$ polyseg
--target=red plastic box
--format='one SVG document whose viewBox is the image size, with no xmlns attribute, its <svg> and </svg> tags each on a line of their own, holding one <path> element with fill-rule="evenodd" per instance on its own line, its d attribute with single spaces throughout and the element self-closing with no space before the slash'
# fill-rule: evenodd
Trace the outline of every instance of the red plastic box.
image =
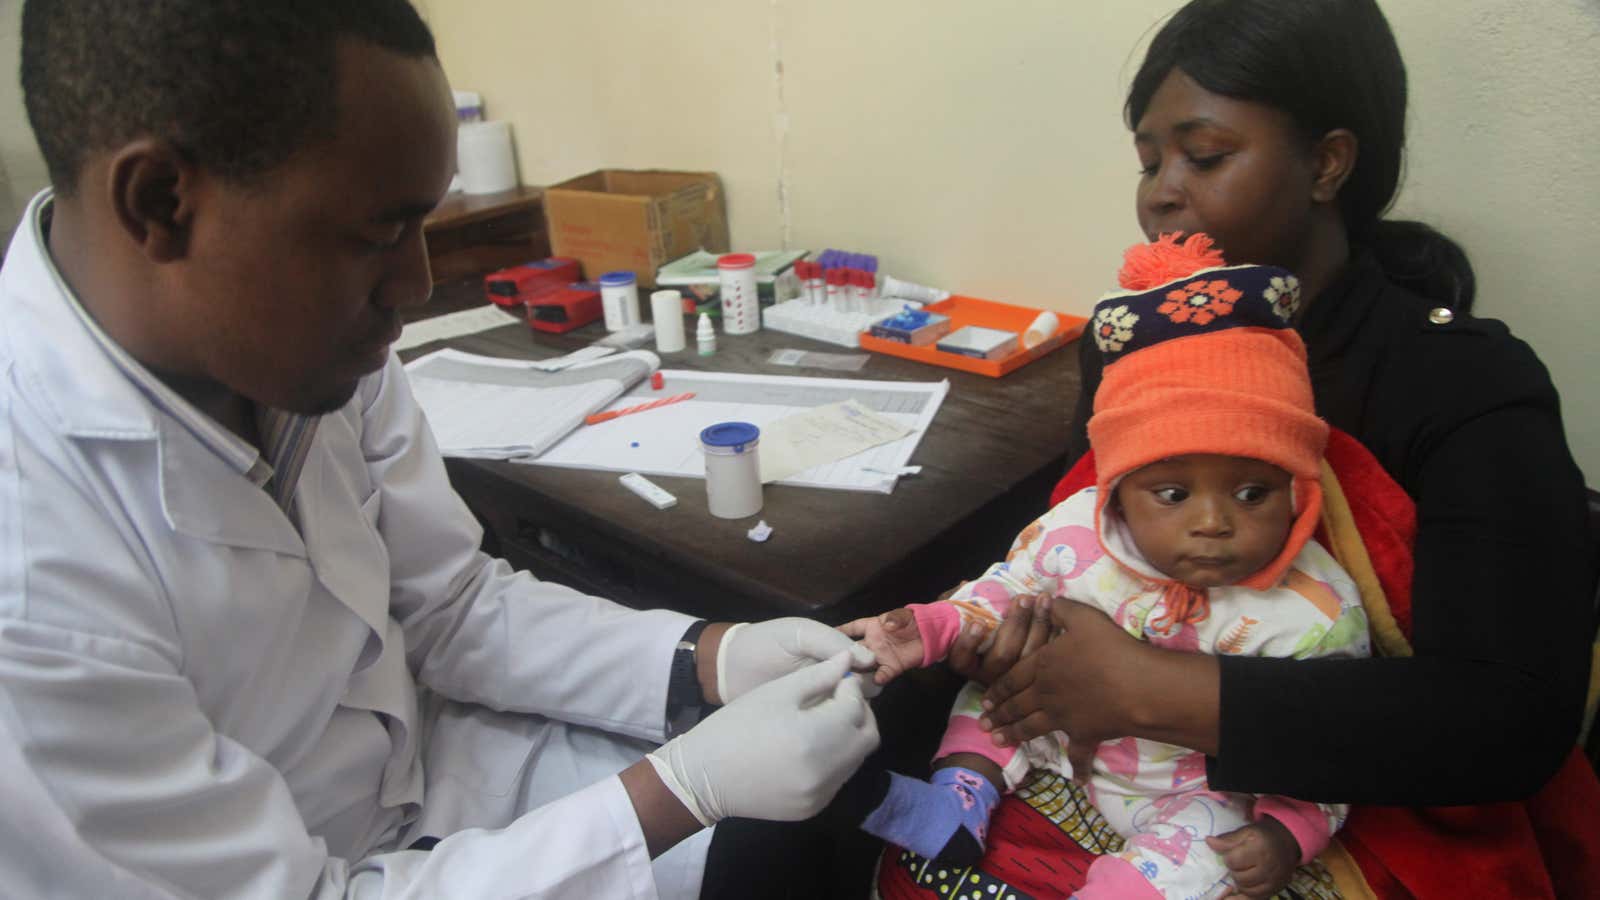
<svg viewBox="0 0 1600 900">
<path fill-rule="evenodd" d="M 492 302 L 503 307 L 515 307 L 524 305 L 528 297 L 542 290 L 561 287 L 581 280 L 581 274 L 578 261 L 571 258 L 554 257 L 544 260 L 515 266 L 489 273 L 484 279 L 485 296 Z"/>
</svg>

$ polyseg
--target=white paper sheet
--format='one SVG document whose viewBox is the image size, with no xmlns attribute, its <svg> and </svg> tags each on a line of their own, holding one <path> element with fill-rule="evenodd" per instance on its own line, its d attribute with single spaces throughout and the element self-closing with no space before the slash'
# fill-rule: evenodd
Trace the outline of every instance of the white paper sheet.
<svg viewBox="0 0 1600 900">
<path fill-rule="evenodd" d="M 519 458 L 522 463 L 697 478 L 705 476 L 698 434 L 707 426 L 726 421 L 746 421 L 764 429 L 782 418 L 823 405 L 852 400 L 911 431 L 903 437 L 847 457 L 807 469 L 780 480 L 780 484 L 889 493 L 948 392 L 948 382 L 894 382 L 662 370 L 664 388 L 655 392 L 644 384 L 606 407 L 615 409 L 686 391 L 696 392 L 694 399 L 577 429 L 537 458 Z"/>
<path fill-rule="evenodd" d="M 802 471 L 843 459 L 911 434 L 910 428 L 878 414 L 853 399 L 810 409 L 779 419 L 762 430 L 759 458 L 762 483 L 782 480 Z"/>
<path fill-rule="evenodd" d="M 634 351 L 571 365 L 558 372 L 539 371 L 535 362 L 487 357 L 446 349 L 418 358 L 405 366 L 413 391 L 444 454 L 485 458 L 507 458 L 539 454 L 580 425 L 586 416 L 605 407 L 631 387 L 643 381 L 659 364 L 659 358 L 647 351 Z"/>
<path fill-rule="evenodd" d="M 429 342 L 478 332 L 523 321 L 520 317 L 503 311 L 492 303 L 455 313 L 432 317 L 407 324 L 403 329 L 401 338 L 392 346 L 397 352 Z"/>
</svg>

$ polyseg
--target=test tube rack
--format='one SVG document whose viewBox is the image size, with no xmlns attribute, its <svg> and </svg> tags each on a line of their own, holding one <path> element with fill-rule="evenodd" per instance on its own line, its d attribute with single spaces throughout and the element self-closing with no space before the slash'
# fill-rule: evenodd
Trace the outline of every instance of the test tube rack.
<svg viewBox="0 0 1600 900">
<path fill-rule="evenodd" d="M 772 305 L 763 311 L 763 326 L 767 328 L 851 348 L 859 348 L 859 335 L 876 323 L 899 313 L 909 302 L 903 299 L 874 297 L 865 299 L 866 310 L 845 312 L 814 303 L 803 297 Z"/>
</svg>

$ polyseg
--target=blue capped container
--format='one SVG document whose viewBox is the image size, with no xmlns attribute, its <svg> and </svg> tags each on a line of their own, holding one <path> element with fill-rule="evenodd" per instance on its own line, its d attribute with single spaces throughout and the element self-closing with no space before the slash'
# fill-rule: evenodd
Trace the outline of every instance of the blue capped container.
<svg viewBox="0 0 1600 900">
<path fill-rule="evenodd" d="M 605 327 L 609 331 L 616 331 L 641 323 L 636 276 L 632 271 L 621 270 L 604 273 L 599 280 Z"/>
<path fill-rule="evenodd" d="M 763 504 L 758 451 L 760 434 L 758 426 L 745 422 L 723 422 L 704 428 L 700 434 L 701 447 L 705 458 L 706 486 L 709 510 L 714 516 L 731 519 L 745 518 L 759 512 Z"/>
</svg>

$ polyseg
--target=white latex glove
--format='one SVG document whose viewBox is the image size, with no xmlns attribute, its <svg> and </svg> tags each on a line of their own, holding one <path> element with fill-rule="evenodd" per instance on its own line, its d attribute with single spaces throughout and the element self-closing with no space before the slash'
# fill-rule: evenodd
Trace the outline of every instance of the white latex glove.
<svg viewBox="0 0 1600 900">
<path fill-rule="evenodd" d="M 763 684 L 848 650 L 851 658 L 851 669 L 871 672 L 877 667 L 873 652 L 837 630 L 807 618 L 789 617 L 757 623 L 741 623 L 724 632 L 717 654 L 717 691 L 725 704 Z M 869 680 L 863 687 L 868 697 L 876 696 L 882 688 Z"/>
<path fill-rule="evenodd" d="M 805 819 L 819 812 L 880 742 L 875 718 L 860 689 L 864 679 L 849 672 L 851 654 L 844 651 L 829 659 L 762 685 L 716 711 L 693 728 L 646 756 L 667 788 L 707 827 L 730 815 L 788 822 Z"/>
</svg>

